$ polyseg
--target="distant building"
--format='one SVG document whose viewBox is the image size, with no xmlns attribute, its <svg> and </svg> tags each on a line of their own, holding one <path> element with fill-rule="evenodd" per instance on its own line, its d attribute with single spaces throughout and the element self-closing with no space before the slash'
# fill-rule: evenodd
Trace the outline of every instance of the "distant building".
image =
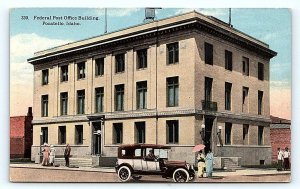
<svg viewBox="0 0 300 189">
<path fill-rule="evenodd" d="M 34 102 L 33 109 L 35 117 L 33 121 L 34 136 L 32 150 L 32 158 L 38 153 L 40 144 L 44 142 L 55 145 L 58 154 L 62 154 L 66 143 L 71 144 L 73 156 L 90 158 L 95 156 L 108 157 L 116 157 L 118 146 L 122 144 L 144 143 L 168 145 L 172 148 L 169 154 L 169 159 L 185 160 L 191 163 L 196 162 L 192 148 L 197 144 L 203 143 L 212 150 L 222 166 L 230 158 L 242 165 L 250 165 L 271 163 L 270 125 L 269 88 L 269 62 L 277 53 L 271 50 L 268 45 L 250 36 L 235 29 L 218 19 L 195 12 L 184 14 L 132 27 L 96 37 L 83 40 L 35 53 L 28 61 L 34 68 Z"/>
<path fill-rule="evenodd" d="M 32 113 L 32 108 L 30 107 L 29 106 L 27 116 L 16 116 L 10 117 L 10 158 L 30 158 L 31 156 L 32 136 L 32 118 L 33 120 Z"/>
<path fill-rule="evenodd" d="M 288 147 L 290 150 L 291 146 L 291 121 L 277 117 L 271 116 L 271 121 L 272 121 L 270 126 L 271 132 L 270 130 L 270 135 L 272 150 L 272 161 L 277 161 L 277 149 L 280 148 L 284 148 Z"/>
</svg>

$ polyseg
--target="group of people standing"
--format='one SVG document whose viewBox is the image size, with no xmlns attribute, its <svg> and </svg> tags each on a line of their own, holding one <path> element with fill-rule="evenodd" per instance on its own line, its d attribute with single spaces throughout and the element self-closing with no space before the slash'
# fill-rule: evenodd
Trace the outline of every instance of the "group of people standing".
<svg viewBox="0 0 300 189">
<path fill-rule="evenodd" d="M 46 143 L 44 143 L 44 147 L 42 151 L 43 156 L 42 165 L 43 166 L 54 166 L 55 158 L 55 151 L 56 151 L 53 145 L 50 145 L 50 146 Z M 69 159 L 71 151 L 71 148 L 69 144 L 68 143 L 64 151 L 64 153 L 65 162 L 66 162 L 65 166 L 69 167 Z"/>
<path fill-rule="evenodd" d="M 212 150 L 208 150 L 208 152 L 205 157 L 205 155 L 202 150 L 200 150 L 197 157 L 198 165 L 198 178 L 202 177 L 204 176 L 204 172 L 206 172 L 206 176 L 208 177 L 212 177 L 213 167 L 213 163 L 214 157 L 212 152 L 210 151 Z"/>
<path fill-rule="evenodd" d="M 290 170 L 290 156 L 291 154 L 288 148 L 289 147 L 286 147 L 285 150 L 281 149 L 282 148 L 278 148 L 277 155 L 277 171 L 288 170 Z"/>
</svg>

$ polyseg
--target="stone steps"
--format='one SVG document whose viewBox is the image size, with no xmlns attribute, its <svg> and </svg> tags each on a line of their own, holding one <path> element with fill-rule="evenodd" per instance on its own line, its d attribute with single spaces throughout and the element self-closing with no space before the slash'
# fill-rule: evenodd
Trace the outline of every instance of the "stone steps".
<svg viewBox="0 0 300 189">
<path fill-rule="evenodd" d="M 225 167 L 229 170 L 237 170 L 242 169 L 240 165 L 239 165 L 235 162 L 228 158 L 224 158 L 224 167 Z"/>
<path fill-rule="evenodd" d="M 81 167 L 92 167 L 92 159 L 90 158 L 70 158 L 70 166 Z M 55 162 L 54 164 L 56 165 L 65 166 L 65 159 L 63 158 L 55 158 Z"/>
</svg>

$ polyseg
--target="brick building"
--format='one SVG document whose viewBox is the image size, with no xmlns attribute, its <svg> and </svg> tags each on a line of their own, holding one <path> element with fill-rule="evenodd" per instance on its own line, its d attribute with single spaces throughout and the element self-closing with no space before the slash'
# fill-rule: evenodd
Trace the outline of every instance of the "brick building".
<svg viewBox="0 0 300 189">
<path fill-rule="evenodd" d="M 28 110 L 27 116 L 18 116 L 10 117 L 10 158 L 30 158 L 31 156 L 32 135 L 32 118 L 33 120 L 32 113 L 32 109 L 30 106 Z"/>
<path fill-rule="evenodd" d="M 270 126 L 270 135 L 272 150 L 272 161 L 276 162 L 277 160 L 277 149 L 279 148 L 283 149 L 287 147 L 290 149 L 291 149 L 291 121 L 277 117 L 271 116 L 271 120 L 272 122 Z"/>
<path fill-rule="evenodd" d="M 172 147 L 168 158 L 183 160 L 194 163 L 195 159 L 192 148 L 196 144 L 203 143 L 212 150 L 219 161 L 218 165 L 222 168 L 225 159 L 230 159 L 241 165 L 258 164 L 262 162 L 271 163 L 269 93 L 269 60 L 277 54 L 268 45 L 233 28 L 227 24 L 213 17 L 203 15 L 196 12 L 190 12 L 181 15 L 144 24 L 35 53 L 28 61 L 34 66 L 34 102 L 33 111 L 36 116 L 33 121 L 33 136 L 32 157 L 37 154 L 41 143 L 46 142 L 54 144 L 61 155 L 66 142 L 71 144 L 73 157 L 117 157 L 117 147 L 121 144 L 143 143 L 162 144 Z"/>
</svg>

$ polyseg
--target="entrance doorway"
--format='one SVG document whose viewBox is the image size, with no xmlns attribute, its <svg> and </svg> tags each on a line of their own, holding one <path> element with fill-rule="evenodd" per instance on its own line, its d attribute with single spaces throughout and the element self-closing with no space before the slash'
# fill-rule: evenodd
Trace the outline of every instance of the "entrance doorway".
<svg viewBox="0 0 300 189">
<path fill-rule="evenodd" d="M 212 117 L 205 117 L 205 133 L 204 142 L 205 146 L 206 146 L 204 151 L 206 152 L 204 153 L 207 153 L 209 149 L 213 149 L 211 148 L 212 142 L 212 138 L 211 134 L 212 136 L 212 131 L 214 120 L 216 118 Z"/>
<path fill-rule="evenodd" d="M 93 132 L 92 130 L 93 136 L 93 154 L 96 155 L 100 155 L 101 153 L 101 133 L 102 135 L 101 128 L 101 122 L 93 122 Z"/>
</svg>

